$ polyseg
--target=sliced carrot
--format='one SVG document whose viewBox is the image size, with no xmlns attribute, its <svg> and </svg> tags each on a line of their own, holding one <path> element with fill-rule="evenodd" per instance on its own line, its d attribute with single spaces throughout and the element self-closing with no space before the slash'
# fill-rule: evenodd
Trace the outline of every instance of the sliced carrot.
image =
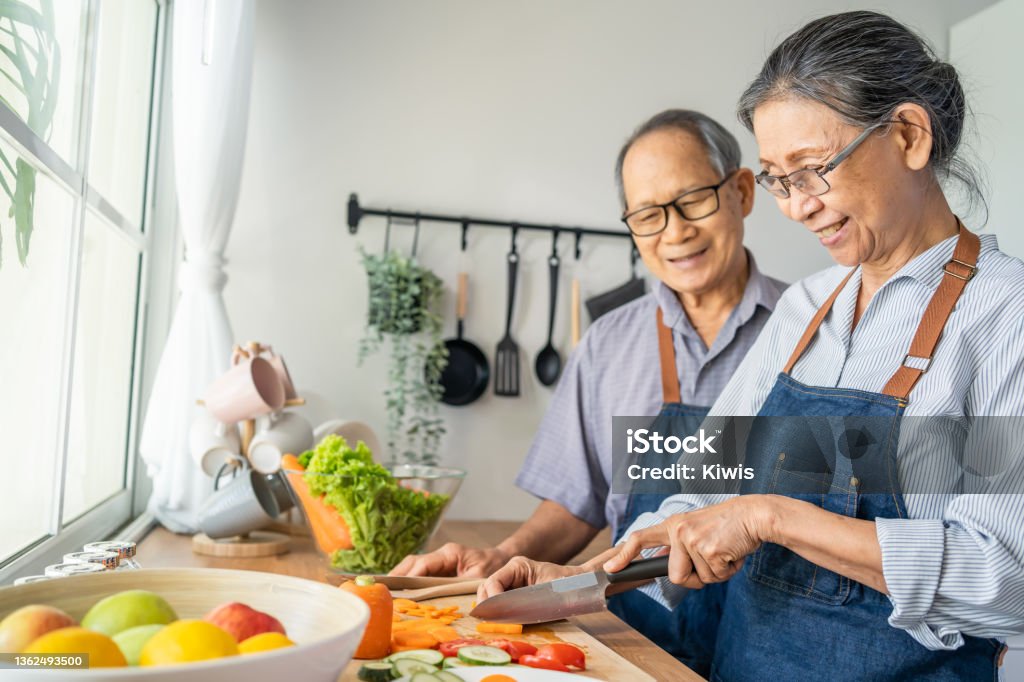
<svg viewBox="0 0 1024 682">
<path fill-rule="evenodd" d="M 427 632 L 409 631 L 401 631 L 392 633 L 392 647 L 393 651 L 397 647 L 406 647 L 426 649 L 434 648 L 438 646 L 439 642 L 434 636 Z"/>
<path fill-rule="evenodd" d="M 341 549 L 352 549 L 353 545 L 348 527 L 340 513 L 311 492 L 301 473 L 291 473 L 304 471 L 295 454 L 285 454 L 282 458 L 282 468 L 291 471 L 286 473 L 289 482 L 299 498 L 317 544 L 323 552 L 330 554 Z"/>
<path fill-rule="evenodd" d="M 444 616 L 438 619 L 439 621 L 445 625 L 449 625 L 455 621 L 459 619 L 459 616 Z"/>
<path fill-rule="evenodd" d="M 443 626 L 446 624 L 436 619 L 409 619 L 393 623 L 392 631 L 426 631 L 432 628 Z"/>
<path fill-rule="evenodd" d="M 454 628 L 447 626 L 437 626 L 426 631 L 428 633 L 440 642 L 450 641 L 462 638 L 462 637 Z"/>
<path fill-rule="evenodd" d="M 511 634 L 521 634 L 523 630 L 523 624 L 513 624 L 495 623 L 481 622 L 476 625 L 476 631 L 482 633 Z"/>
<path fill-rule="evenodd" d="M 393 606 L 397 609 L 401 609 L 418 608 L 419 604 L 416 602 L 408 599 L 402 598 L 395 598 L 393 601 Z"/>
<path fill-rule="evenodd" d="M 394 612 L 392 615 L 392 622 L 394 623 L 401 622 L 402 618 L 401 614 Z"/>
</svg>

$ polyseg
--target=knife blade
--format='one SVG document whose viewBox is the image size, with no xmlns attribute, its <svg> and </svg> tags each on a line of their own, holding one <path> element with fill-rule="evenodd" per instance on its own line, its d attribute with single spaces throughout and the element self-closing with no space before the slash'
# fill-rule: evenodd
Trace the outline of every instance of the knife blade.
<svg viewBox="0 0 1024 682">
<path fill-rule="evenodd" d="M 493 596 L 478 604 L 468 615 L 488 622 L 507 623 L 536 624 L 599 611 L 606 609 L 606 590 L 609 585 L 650 579 L 667 576 L 669 556 L 665 555 L 633 562 L 621 571 L 609 574 L 602 570 L 575 575 L 540 584 L 516 589 Z"/>
</svg>

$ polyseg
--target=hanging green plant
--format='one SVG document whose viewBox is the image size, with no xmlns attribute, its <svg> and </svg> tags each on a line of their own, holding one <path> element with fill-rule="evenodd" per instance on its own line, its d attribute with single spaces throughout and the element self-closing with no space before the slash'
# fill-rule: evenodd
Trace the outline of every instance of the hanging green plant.
<svg viewBox="0 0 1024 682">
<path fill-rule="evenodd" d="M 363 264 L 367 274 L 369 295 L 366 331 L 359 346 L 359 362 L 378 351 L 387 340 L 390 348 L 388 382 L 384 392 L 388 416 L 388 446 L 392 462 L 434 465 L 438 463 L 438 451 L 445 429 L 438 407 L 443 391 L 439 379 L 447 363 L 447 350 L 441 337 L 442 319 L 438 311 L 444 284 L 432 271 L 419 265 L 414 257 L 406 257 L 393 251 L 378 256 L 361 250 Z"/>
<path fill-rule="evenodd" d="M 38 11 L 32 4 L 18 0 L 1 0 L 0 5 L 0 74 L 6 85 L 0 91 L 0 103 L 25 122 L 32 131 L 45 141 L 49 139 L 56 106 L 60 75 L 60 52 L 55 30 L 55 18 L 52 0 L 40 0 Z M 15 242 L 20 263 L 26 266 L 33 227 L 36 169 L 19 157 L 12 162 L 0 148 L 0 186 L 11 202 L 7 218 L 13 218 L 15 229 Z M 2 234 L 0 234 L 0 264 L 2 264 Z"/>
</svg>

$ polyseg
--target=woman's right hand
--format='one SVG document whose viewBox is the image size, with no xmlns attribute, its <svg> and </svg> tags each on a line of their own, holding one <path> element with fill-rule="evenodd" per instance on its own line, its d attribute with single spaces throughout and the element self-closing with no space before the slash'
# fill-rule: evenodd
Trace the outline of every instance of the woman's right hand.
<svg viewBox="0 0 1024 682">
<path fill-rule="evenodd" d="M 522 556 L 515 556 L 481 584 L 477 593 L 477 601 L 481 602 L 490 597 L 506 591 L 539 583 L 549 582 L 556 579 L 586 572 L 594 569 L 585 565 L 575 566 L 567 566 L 551 563 L 535 561 Z"/>
</svg>

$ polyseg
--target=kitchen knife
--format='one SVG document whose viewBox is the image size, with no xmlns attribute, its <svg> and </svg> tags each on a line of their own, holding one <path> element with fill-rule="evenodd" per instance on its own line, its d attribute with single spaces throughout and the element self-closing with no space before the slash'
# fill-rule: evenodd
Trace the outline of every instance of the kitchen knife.
<svg viewBox="0 0 1024 682">
<path fill-rule="evenodd" d="M 602 570 L 562 578 L 549 582 L 512 590 L 490 597 L 476 606 L 468 615 L 488 622 L 532 624 L 558 620 L 572 616 L 596 612 L 606 609 L 606 590 L 609 585 L 650 579 L 667 576 L 669 556 L 665 555 L 633 562 L 621 571 L 609 574 Z"/>
</svg>

